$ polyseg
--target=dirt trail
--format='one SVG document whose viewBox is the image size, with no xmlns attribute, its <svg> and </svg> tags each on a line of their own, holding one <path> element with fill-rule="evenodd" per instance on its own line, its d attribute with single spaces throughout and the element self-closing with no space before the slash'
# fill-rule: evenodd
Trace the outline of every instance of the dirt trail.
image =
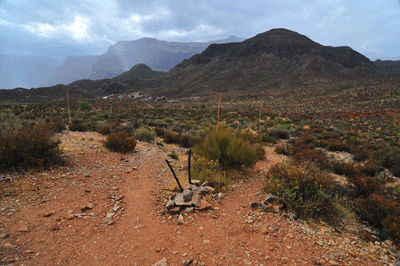
<svg viewBox="0 0 400 266">
<path fill-rule="evenodd" d="M 181 265 L 192 257 L 195 261 L 193 265 L 384 265 L 385 259 L 389 264 L 390 256 L 385 248 L 364 242 L 356 237 L 337 232 L 328 227 L 312 227 L 279 214 L 260 212 L 251 208 L 249 203 L 264 200 L 262 176 L 272 166 L 283 158 L 274 153 L 272 148 L 266 148 L 267 159 L 257 164 L 253 170 L 259 172 L 259 177 L 238 182 L 230 193 L 225 194 L 220 202 L 211 201 L 214 210 L 185 215 L 183 224 L 179 224 L 177 217 L 165 213 L 162 188 L 166 188 L 172 178 L 165 161 L 168 157 L 166 152 L 153 144 L 139 143 L 134 154 L 127 155 L 105 152 L 101 147 L 102 136 L 82 133 L 78 135 L 71 134 L 63 139 L 70 165 L 46 172 L 20 176 L 3 186 L 0 230 L 10 235 L 0 240 L 0 261 L 6 265 L 152 265 L 165 257 L 169 265 Z"/>
</svg>

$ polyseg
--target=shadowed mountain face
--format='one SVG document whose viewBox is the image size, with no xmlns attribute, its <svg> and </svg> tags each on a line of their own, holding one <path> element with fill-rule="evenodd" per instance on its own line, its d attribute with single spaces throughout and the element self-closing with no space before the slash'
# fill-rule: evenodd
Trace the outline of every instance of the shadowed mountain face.
<svg viewBox="0 0 400 266">
<path fill-rule="evenodd" d="M 260 91 L 270 87 L 286 87 L 318 82 L 326 82 L 334 80 L 361 78 L 374 76 L 382 74 L 378 68 L 366 57 L 348 47 L 331 47 L 321 45 L 298 33 L 284 29 L 275 29 L 259 34 L 254 37 L 239 43 L 217 44 L 212 44 L 202 53 L 194 56 L 178 65 L 169 72 L 170 78 L 166 83 L 168 87 L 179 86 L 189 88 L 180 93 L 188 94 L 207 90 L 218 90 L 222 81 L 227 90 L 236 91 Z"/>
<path fill-rule="evenodd" d="M 41 57 L 16 56 L 14 55 L 4 55 L 0 54 L 0 89 L 9 89 L 19 87 L 23 87 L 27 88 L 43 86 L 55 72 L 57 67 L 58 67 L 62 64 L 55 60 L 49 58 Z"/>
<path fill-rule="evenodd" d="M 152 69 L 166 71 L 170 69 L 185 59 L 189 58 L 195 54 L 200 53 L 212 43 L 216 43 L 236 41 L 242 41 L 242 38 L 232 36 L 227 39 L 204 43 L 198 42 L 187 43 L 160 41 L 153 38 L 144 38 L 133 41 L 121 41 L 109 47 L 109 49 L 105 54 L 98 56 L 67 57 L 63 64 L 52 77 L 47 85 L 64 84 L 68 84 L 80 79 L 90 79 L 97 80 L 107 78 L 112 78 L 125 72 L 133 66 L 142 63 L 147 65 Z"/>
<path fill-rule="evenodd" d="M 151 70 L 150 66 L 142 64 L 136 65 L 128 71 L 112 79 L 92 80 L 79 80 L 63 87 L 93 97 L 98 97 L 113 94 L 129 93 L 138 91 L 155 96 L 182 97 L 204 94 L 219 90 L 222 82 L 224 91 L 232 92 L 256 93 L 273 88 L 287 88 L 338 81 L 356 79 L 379 76 L 383 74 L 369 59 L 348 47 L 331 47 L 321 45 L 298 33 L 284 29 L 274 29 L 241 42 L 220 44 L 212 44 L 200 54 L 195 55 L 177 65 L 166 73 Z M 88 57 L 88 61 L 99 64 L 110 62 L 117 68 L 131 60 L 128 56 L 131 52 L 136 51 L 128 42 L 122 42 L 110 47 L 109 51 L 101 57 Z M 154 39 L 141 39 L 134 43 L 144 42 L 149 45 L 148 49 L 142 49 L 143 53 L 152 53 L 152 51 L 160 51 L 159 45 L 164 45 L 162 50 L 166 53 L 178 49 L 178 45 L 165 42 L 160 42 Z M 182 49 L 182 53 L 194 52 L 190 48 Z M 112 68 L 102 68 L 106 72 L 115 70 Z M 116 57 L 117 52 L 124 57 Z M 110 60 L 99 60 L 106 57 Z M 156 58 L 154 54 L 150 54 L 152 58 Z M 160 65 L 162 60 L 157 60 Z"/>
<path fill-rule="evenodd" d="M 168 72 L 170 78 L 163 83 L 173 91 L 172 87 L 191 88 L 179 91 L 183 94 L 199 93 L 205 90 L 218 90 L 222 81 L 227 90 L 234 91 L 260 91 L 270 87 L 280 87 L 295 86 L 317 82 L 326 82 L 336 80 L 370 77 L 382 74 L 380 70 L 366 57 L 348 47 L 335 47 L 323 46 L 298 33 L 284 29 L 274 29 L 239 43 L 217 44 L 212 44 L 203 52 L 184 61 Z"/>
<path fill-rule="evenodd" d="M 382 72 L 389 75 L 392 74 L 400 74 L 400 61 L 382 60 L 377 60 L 373 62 Z"/>
</svg>

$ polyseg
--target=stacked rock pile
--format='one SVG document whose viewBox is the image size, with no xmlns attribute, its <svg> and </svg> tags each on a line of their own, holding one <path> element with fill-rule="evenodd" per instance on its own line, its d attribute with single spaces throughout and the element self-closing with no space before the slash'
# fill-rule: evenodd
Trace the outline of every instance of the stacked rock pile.
<svg viewBox="0 0 400 266">
<path fill-rule="evenodd" d="M 214 192 L 214 188 L 207 185 L 207 181 L 202 184 L 197 180 L 191 180 L 191 182 L 187 181 L 183 187 L 183 191 L 178 190 L 178 192 L 170 198 L 166 205 L 166 207 L 170 214 L 178 214 L 184 211 L 187 213 L 192 213 L 196 210 L 205 210 L 211 208 L 211 204 L 204 199 L 203 197 L 208 194 Z"/>
</svg>

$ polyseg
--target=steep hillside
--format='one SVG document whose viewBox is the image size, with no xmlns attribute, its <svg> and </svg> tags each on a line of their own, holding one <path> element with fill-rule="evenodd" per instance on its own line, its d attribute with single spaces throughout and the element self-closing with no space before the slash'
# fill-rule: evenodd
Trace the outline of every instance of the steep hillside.
<svg viewBox="0 0 400 266">
<path fill-rule="evenodd" d="M 388 74 L 400 74 L 400 61 L 383 60 L 377 60 L 373 62 L 383 73 Z"/>
<path fill-rule="evenodd" d="M 168 72 L 169 76 L 160 86 L 165 87 L 165 91 L 178 92 L 183 95 L 195 93 L 202 93 L 209 90 L 218 90 L 222 81 L 223 81 L 227 90 L 234 91 L 260 91 L 270 87 L 280 87 L 295 86 L 305 84 L 338 80 L 363 78 L 381 75 L 380 71 L 369 59 L 348 47 L 335 47 L 323 46 L 298 33 L 284 29 L 274 29 L 239 43 L 217 44 L 210 45 L 205 51 L 186 60 Z"/>
</svg>

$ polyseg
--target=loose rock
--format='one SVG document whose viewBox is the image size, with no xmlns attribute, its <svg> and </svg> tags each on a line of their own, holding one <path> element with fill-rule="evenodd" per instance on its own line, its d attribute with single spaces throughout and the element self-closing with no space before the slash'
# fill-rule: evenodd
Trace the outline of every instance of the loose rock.
<svg viewBox="0 0 400 266">
<path fill-rule="evenodd" d="M 168 265 L 167 262 L 167 258 L 163 258 L 163 259 L 159 261 L 152 265 L 153 266 L 167 266 Z"/>
</svg>

